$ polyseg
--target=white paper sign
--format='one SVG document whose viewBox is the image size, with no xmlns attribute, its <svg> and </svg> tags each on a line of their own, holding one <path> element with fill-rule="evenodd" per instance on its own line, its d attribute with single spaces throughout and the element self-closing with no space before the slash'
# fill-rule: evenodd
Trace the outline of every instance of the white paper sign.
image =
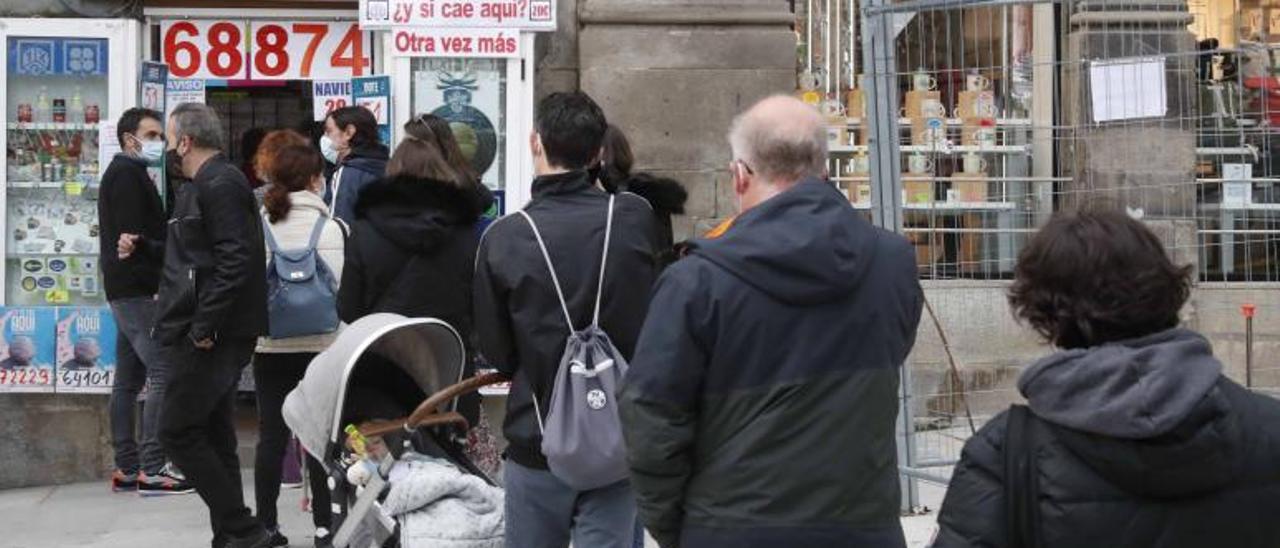
<svg viewBox="0 0 1280 548">
<path fill-rule="evenodd" d="M 117 136 L 117 123 L 114 121 L 102 121 L 99 125 L 99 133 L 100 137 L 99 148 L 99 182 L 116 154 L 122 152 Z"/>
<path fill-rule="evenodd" d="M 368 30 L 408 27 L 457 28 L 500 28 L 512 30 L 543 31 L 554 31 L 556 27 L 556 2 L 552 0 L 360 0 L 360 28 Z"/>
<path fill-rule="evenodd" d="M 166 104 L 170 112 L 175 107 L 184 103 L 192 103 L 205 104 L 206 100 L 205 89 L 206 91 L 205 81 L 197 79 L 168 79 L 166 86 Z"/>
<path fill-rule="evenodd" d="M 1131 58 L 1092 62 L 1090 66 L 1090 87 L 1094 122 L 1105 122 L 1143 118 L 1162 117 L 1168 114 L 1164 57 L 1150 58 Z"/>
<path fill-rule="evenodd" d="M 352 99 L 352 83 L 348 80 L 333 80 L 329 81 L 312 81 L 313 93 L 313 108 L 315 121 L 322 121 L 333 111 L 353 104 Z"/>
<path fill-rule="evenodd" d="M 393 55 L 408 57 L 444 57 L 455 58 L 464 57 L 487 58 L 518 58 L 523 55 L 520 44 L 519 32 L 502 29 L 460 29 L 422 28 L 420 29 L 398 29 L 393 31 Z"/>
<path fill-rule="evenodd" d="M 1252 164 L 1240 164 L 1223 163 L 1223 185 L 1222 204 L 1226 207 L 1241 207 L 1249 205 L 1252 201 Z"/>
</svg>

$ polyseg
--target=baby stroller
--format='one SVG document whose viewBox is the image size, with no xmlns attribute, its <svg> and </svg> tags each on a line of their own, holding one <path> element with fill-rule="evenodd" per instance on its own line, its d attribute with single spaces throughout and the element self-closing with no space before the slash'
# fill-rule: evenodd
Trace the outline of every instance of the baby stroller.
<svg viewBox="0 0 1280 548">
<path fill-rule="evenodd" d="M 489 374 L 464 380 L 467 355 L 461 336 L 447 323 L 435 319 L 409 318 L 393 314 L 374 314 L 349 325 L 329 348 L 313 360 L 298 387 L 288 395 L 282 414 L 306 450 L 324 465 L 332 498 L 334 545 L 339 548 L 415 548 L 419 545 L 454 546 L 490 546 L 492 540 L 469 542 L 468 538 L 488 538 L 496 527 L 500 546 L 502 517 L 501 490 L 466 457 L 463 449 L 467 430 L 474 421 L 461 399 L 485 386 L 507 380 L 503 375 Z M 471 523 L 471 527 L 489 527 L 489 532 L 440 532 L 442 526 L 457 527 L 453 524 L 430 523 L 432 517 L 466 517 L 468 510 L 483 513 L 479 518 L 439 520 Z M 431 496 L 420 511 L 406 512 L 406 498 Z M 365 453 L 366 443 L 385 439 L 386 451 Z M 425 486 L 436 478 L 448 486 Z M 397 480 L 404 482 L 397 491 Z"/>
</svg>

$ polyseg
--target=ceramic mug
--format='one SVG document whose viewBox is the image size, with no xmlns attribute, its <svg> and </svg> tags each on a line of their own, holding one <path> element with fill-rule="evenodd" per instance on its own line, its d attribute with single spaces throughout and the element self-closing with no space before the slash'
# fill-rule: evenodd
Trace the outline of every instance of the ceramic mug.
<svg viewBox="0 0 1280 548">
<path fill-rule="evenodd" d="M 966 89 L 969 91 L 984 91 L 990 88 L 991 82 L 987 77 L 977 73 L 970 73 L 966 79 Z"/>
<path fill-rule="evenodd" d="M 923 154 L 914 154 L 909 157 L 908 166 L 908 171 L 913 174 L 922 174 L 932 172 L 934 168 L 934 164 L 932 160 Z"/>
<path fill-rule="evenodd" d="M 833 97 L 831 97 L 821 102 L 820 109 L 824 116 L 829 118 L 845 116 L 846 109 L 840 102 L 839 100 Z"/>
<path fill-rule="evenodd" d="M 997 136 L 995 127 L 984 126 L 975 130 L 974 135 L 974 140 L 980 148 L 988 148 L 996 146 Z"/>
<path fill-rule="evenodd" d="M 973 174 L 986 173 L 988 168 L 986 160 L 977 154 L 971 153 L 964 156 L 963 161 L 963 172 Z"/>
<path fill-rule="evenodd" d="M 920 107 L 920 116 L 927 118 L 945 118 L 947 113 L 946 108 L 941 101 L 934 99 L 927 99 L 922 101 Z"/>
<path fill-rule="evenodd" d="M 917 91 L 931 91 L 937 89 L 937 80 L 922 69 L 913 74 L 913 89 Z"/>
</svg>

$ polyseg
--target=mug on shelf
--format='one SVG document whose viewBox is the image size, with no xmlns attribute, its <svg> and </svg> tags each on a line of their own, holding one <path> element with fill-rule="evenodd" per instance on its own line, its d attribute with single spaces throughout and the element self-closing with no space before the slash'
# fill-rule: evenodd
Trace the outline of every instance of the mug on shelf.
<svg viewBox="0 0 1280 548">
<path fill-rule="evenodd" d="M 912 80 L 913 84 L 913 89 L 917 91 L 932 91 L 937 89 L 938 83 L 936 79 L 922 68 L 913 74 Z"/>
<path fill-rule="evenodd" d="M 908 162 L 908 171 L 913 174 L 924 174 L 931 173 L 934 168 L 934 164 L 933 160 L 923 154 L 917 154 L 919 153 L 910 155 Z"/>
<path fill-rule="evenodd" d="M 990 88 L 991 82 L 988 78 L 976 72 L 969 74 L 966 79 L 966 89 L 969 91 L 984 91 Z"/>
<path fill-rule="evenodd" d="M 965 154 L 962 161 L 964 173 L 975 174 L 985 174 L 989 168 L 987 161 L 980 155 L 975 153 Z"/>
</svg>

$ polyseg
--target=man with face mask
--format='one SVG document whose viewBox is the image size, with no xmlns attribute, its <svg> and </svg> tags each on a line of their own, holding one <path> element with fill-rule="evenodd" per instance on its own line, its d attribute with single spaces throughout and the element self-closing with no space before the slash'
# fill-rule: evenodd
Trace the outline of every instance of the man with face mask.
<svg viewBox="0 0 1280 548">
<path fill-rule="evenodd" d="M 178 187 L 168 232 L 152 337 L 162 346 L 165 358 L 173 364 L 160 422 L 160 440 L 176 464 L 185 472 L 210 510 L 214 548 L 266 548 L 271 537 L 245 506 L 233 414 L 233 401 L 243 367 L 250 362 L 258 337 L 266 333 L 266 260 L 264 240 L 255 201 L 245 176 L 221 152 L 225 140 L 217 114 L 206 105 L 187 103 L 172 110 L 166 139 L 177 155 L 183 174 L 192 180 Z M 119 255 L 128 257 L 137 249 L 122 239 Z"/>
<path fill-rule="evenodd" d="M 103 175 L 98 201 L 100 252 L 105 291 L 117 324 L 117 369 L 109 405 L 116 468 L 111 479 L 111 487 L 116 492 L 137 490 L 144 495 L 188 493 L 194 491 L 173 467 L 166 464 L 166 458 L 157 436 L 161 404 L 165 394 L 168 368 L 149 336 L 161 271 L 167 216 L 158 188 L 149 175 L 148 168 L 160 166 L 165 150 L 161 114 L 150 109 L 134 108 L 124 112 L 117 125 L 117 135 L 122 151 L 114 157 Z M 140 447 L 135 437 L 135 402 L 145 383 L 150 385 L 144 406 Z M 141 250 L 124 260 L 117 255 L 117 247 L 121 237 L 137 246 Z"/>
<path fill-rule="evenodd" d="M 733 157 L 729 167 L 740 214 L 693 243 L 690 255 L 669 267 L 656 284 L 642 333 L 618 399 L 630 468 L 643 522 L 662 547 L 735 548 L 901 547 L 906 545 L 899 522 L 899 489 L 895 442 L 899 369 L 913 345 L 923 303 L 912 246 L 903 238 L 871 226 L 827 179 L 826 123 L 817 110 L 791 97 L 779 96 L 764 100 L 734 121 L 729 136 Z"/>
</svg>

